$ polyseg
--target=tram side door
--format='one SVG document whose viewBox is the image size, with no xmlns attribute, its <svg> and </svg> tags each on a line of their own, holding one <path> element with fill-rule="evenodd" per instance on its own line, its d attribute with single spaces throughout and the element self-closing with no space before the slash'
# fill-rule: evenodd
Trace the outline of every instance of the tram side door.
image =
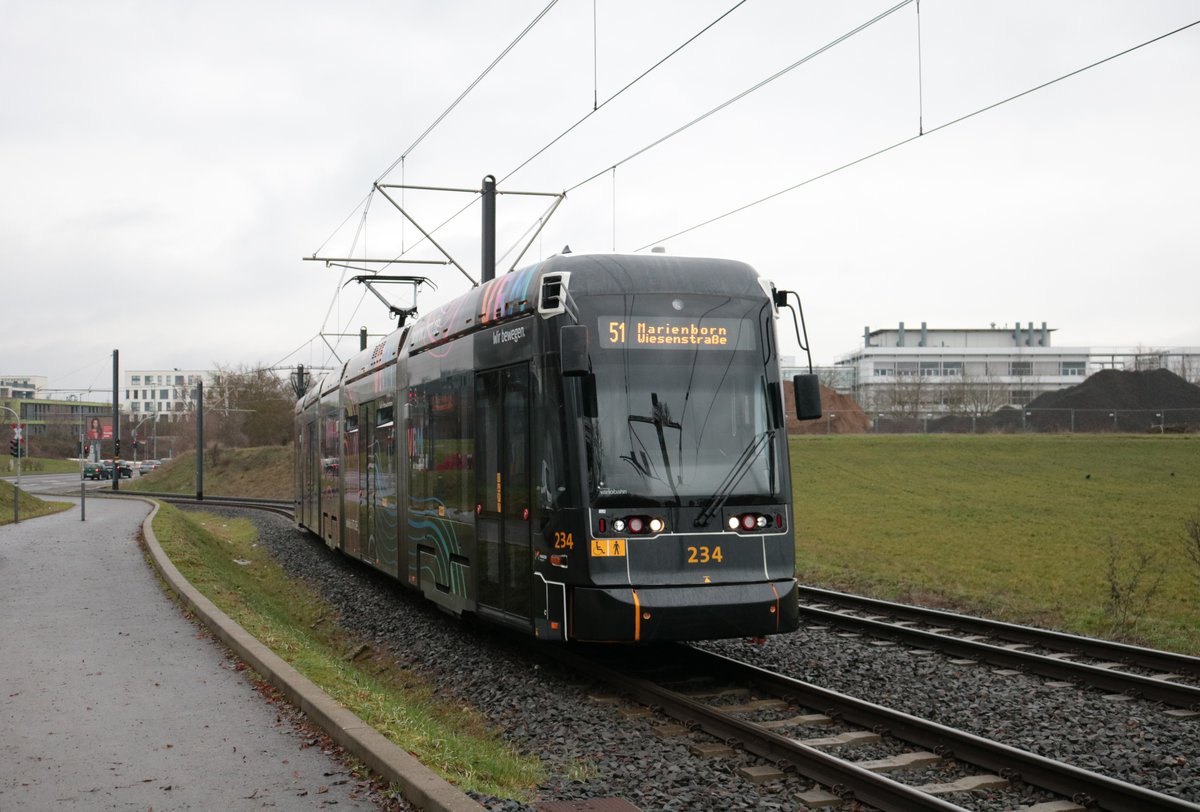
<svg viewBox="0 0 1200 812">
<path fill-rule="evenodd" d="M 377 560 L 374 532 L 373 506 L 376 498 L 374 477 L 375 465 L 375 427 L 377 412 L 377 404 L 373 402 L 363 403 L 361 408 L 359 429 L 360 453 L 359 459 L 360 495 L 359 508 L 360 546 L 360 557 L 373 562 Z"/>
<path fill-rule="evenodd" d="M 477 551 L 477 599 L 480 606 L 499 611 L 511 621 L 522 619 L 528 624 L 531 611 L 531 530 L 527 517 L 530 506 L 530 376 L 528 362 L 479 373 L 475 377 L 476 437 Z"/>
</svg>

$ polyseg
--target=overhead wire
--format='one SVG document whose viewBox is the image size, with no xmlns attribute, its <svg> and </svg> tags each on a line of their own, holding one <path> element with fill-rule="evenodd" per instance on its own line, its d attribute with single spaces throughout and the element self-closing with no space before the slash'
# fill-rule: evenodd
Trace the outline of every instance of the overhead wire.
<svg viewBox="0 0 1200 812">
<path fill-rule="evenodd" d="M 434 130 L 507 55 L 552 8 L 559 0 L 550 0 L 549 4 L 538 13 L 535 17 L 517 36 L 467 87 L 426 129 L 418 138 L 375 179 L 375 183 L 381 182 L 399 165 L 403 163 L 411 152 Z M 314 253 L 315 257 L 368 200 L 375 193 L 374 184 L 366 197 L 353 207 L 342 222 Z"/>
<path fill-rule="evenodd" d="M 594 104 L 594 109 L 580 118 L 512 170 L 500 178 L 498 184 L 505 182 L 530 163 L 539 157 L 547 150 L 582 124 L 593 115 L 630 89 L 719 23 L 748 0 L 739 1 L 658 60 L 617 91 L 598 104 Z M 434 234 L 470 209 L 479 199 L 478 195 L 440 224 L 429 231 Z M 421 239 L 407 249 L 410 250 L 422 244 L 425 239 Z M 396 257 L 405 256 L 406 250 Z"/>
<path fill-rule="evenodd" d="M 651 73 L 656 70 L 715 26 L 748 0 L 740 0 L 660 59 L 602 102 L 594 105 L 594 109 L 583 116 L 500 179 L 501 183 L 507 180 L 587 120 L 597 112 L 619 97 Z"/>
<path fill-rule="evenodd" d="M 849 31 L 793 63 L 725 101 L 696 118 L 654 141 L 608 167 L 601 170 L 565 190 L 569 193 L 597 179 L 613 169 L 622 165 L 647 152 L 743 99 L 792 71 L 874 25 L 899 10 L 913 3 L 915 0 L 902 0 L 901 2 L 864 23 Z"/>
<path fill-rule="evenodd" d="M 663 65 L 747 2 L 747 0 L 739 0 L 736 3 L 647 68 L 617 91 L 598 104 L 594 103 L 594 109 L 579 119 L 501 178 L 497 183 L 503 183 L 534 160 L 541 156 L 544 152 L 581 125 L 590 117 L 620 96 Z M 480 198 L 476 196 L 441 223 L 429 230 L 429 234 L 435 234 L 473 207 Z M 395 258 L 399 259 L 425 242 L 425 238 L 421 238 L 412 245 L 401 251 Z M 398 165 L 402 166 L 407 155 L 420 139 L 383 174 L 387 174 Z M 339 229 L 349 220 L 349 215 Z M 548 11 L 549 7 L 542 12 Z"/>
<path fill-rule="evenodd" d="M 910 143 L 973 118 L 982 114 L 1100 66 L 1194 27 L 1200 24 L 1200 19 L 1062 75 L 1000 100 L 927 130 L 920 131 L 916 134 L 785 188 L 669 235 L 650 242 L 634 250 L 640 251 L 683 235 L 759 205 L 780 196 L 889 152 Z"/>
<path fill-rule="evenodd" d="M 548 4 L 503 50 L 434 121 L 374 182 L 379 183 L 424 140 L 508 54 L 537 24 L 556 4 L 559 0 L 551 0 Z"/>
</svg>

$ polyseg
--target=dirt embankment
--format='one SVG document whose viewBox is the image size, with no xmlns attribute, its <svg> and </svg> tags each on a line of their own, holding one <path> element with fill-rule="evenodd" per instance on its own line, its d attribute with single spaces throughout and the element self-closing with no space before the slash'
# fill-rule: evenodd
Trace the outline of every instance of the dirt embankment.
<svg viewBox="0 0 1200 812">
<path fill-rule="evenodd" d="M 822 409 L 822 418 L 810 421 L 798 421 L 795 416 L 796 412 L 793 387 L 791 381 L 786 381 L 784 385 L 787 433 L 792 434 L 849 434 L 868 433 L 871 425 L 869 418 L 852 398 L 841 394 L 824 385 L 820 385 L 820 394 Z"/>
</svg>

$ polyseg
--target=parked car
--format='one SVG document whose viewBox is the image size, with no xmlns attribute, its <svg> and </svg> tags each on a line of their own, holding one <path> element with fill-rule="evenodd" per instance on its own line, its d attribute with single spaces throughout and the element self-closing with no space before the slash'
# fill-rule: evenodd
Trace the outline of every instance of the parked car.
<svg viewBox="0 0 1200 812">
<path fill-rule="evenodd" d="M 90 462 L 85 462 L 83 472 L 83 478 L 95 480 L 111 479 L 111 470 L 105 467 L 102 463 Z"/>
</svg>

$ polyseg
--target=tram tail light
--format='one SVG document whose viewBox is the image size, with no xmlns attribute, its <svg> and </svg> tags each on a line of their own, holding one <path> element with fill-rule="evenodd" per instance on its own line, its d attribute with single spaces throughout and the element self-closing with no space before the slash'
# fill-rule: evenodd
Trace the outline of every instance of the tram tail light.
<svg viewBox="0 0 1200 812">
<path fill-rule="evenodd" d="M 778 528 L 782 528 L 782 514 L 776 514 L 773 523 L 771 517 L 764 514 L 750 513 L 728 515 L 726 523 L 729 530 L 741 532 L 765 531 L 772 523 Z"/>
</svg>

